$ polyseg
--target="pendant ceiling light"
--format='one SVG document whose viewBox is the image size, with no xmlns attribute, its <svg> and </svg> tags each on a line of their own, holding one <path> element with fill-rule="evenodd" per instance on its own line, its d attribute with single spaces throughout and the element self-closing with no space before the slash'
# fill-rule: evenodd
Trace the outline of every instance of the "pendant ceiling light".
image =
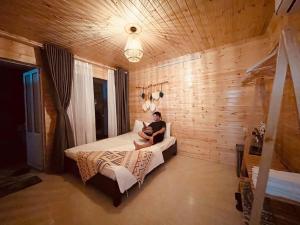
<svg viewBox="0 0 300 225">
<path fill-rule="evenodd" d="M 126 30 L 129 34 L 128 39 L 126 45 L 124 49 L 124 54 L 130 63 L 131 62 L 139 62 L 141 59 L 143 55 L 143 49 L 141 43 L 139 39 L 138 34 L 140 31 L 137 26 L 130 26 L 129 29 L 124 28 L 126 29 Z"/>
</svg>

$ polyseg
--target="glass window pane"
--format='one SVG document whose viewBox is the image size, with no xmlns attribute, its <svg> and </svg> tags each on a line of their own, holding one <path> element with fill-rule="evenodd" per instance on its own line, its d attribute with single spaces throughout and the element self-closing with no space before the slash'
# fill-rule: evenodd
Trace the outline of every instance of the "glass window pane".
<svg viewBox="0 0 300 225">
<path fill-rule="evenodd" d="M 39 77 L 37 73 L 33 73 L 35 74 L 32 74 L 32 79 L 33 95 L 33 99 L 34 121 L 34 130 L 36 133 L 40 133 L 41 128 L 40 113 L 40 96 L 39 81 Z"/>
<path fill-rule="evenodd" d="M 31 96 L 32 92 L 31 87 L 31 77 L 30 75 L 26 75 L 25 78 L 25 86 L 26 104 L 26 110 L 27 116 L 26 114 L 27 126 L 27 130 L 30 132 L 34 131 L 33 130 L 32 117 L 32 103 Z"/>
</svg>

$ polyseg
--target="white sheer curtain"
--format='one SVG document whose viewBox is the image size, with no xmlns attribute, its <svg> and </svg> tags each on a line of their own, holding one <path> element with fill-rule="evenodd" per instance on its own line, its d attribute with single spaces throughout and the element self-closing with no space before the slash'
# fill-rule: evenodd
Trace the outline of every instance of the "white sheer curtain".
<svg viewBox="0 0 300 225">
<path fill-rule="evenodd" d="M 117 124 L 116 105 L 115 84 L 114 70 L 109 69 L 108 72 L 108 137 L 112 137 L 117 136 Z"/>
<path fill-rule="evenodd" d="M 68 109 L 68 113 L 73 131 L 74 135 L 75 145 L 80 145 L 96 141 L 95 120 L 94 90 L 93 85 L 92 66 L 89 64 L 75 59 L 74 68 L 74 81 L 73 79 L 71 98 L 70 105 Z"/>
</svg>

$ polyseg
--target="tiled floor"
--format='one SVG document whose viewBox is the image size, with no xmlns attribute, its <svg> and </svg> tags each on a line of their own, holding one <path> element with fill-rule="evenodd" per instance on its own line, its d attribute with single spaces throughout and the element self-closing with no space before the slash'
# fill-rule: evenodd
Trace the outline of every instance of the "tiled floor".
<svg viewBox="0 0 300 225">
<path fill-rule="evenodd" d="M 145 181 L 140 190 L 136 187 L 129 193 L 129 197 L 124 199 L 122 204 L 117 208 L 113 207 L 110 199 L 92 187 L 83 185 L 80 180 L 69 175 L 60 176 L 43 174 L 39 174 L 43 182 L 13 194 L 0 198 L 0 225 L 9 225 L 13 224 L 32 225 L 36 224 L 43 225 L 116 225 L 193 225 L 242 225 L 242 216 L 235 208 L 234 193 L 237 189 L 237 180 L 233 167 L 180 156 L 176 156 L 168 162 L 154 171 Z"/>
</svg>

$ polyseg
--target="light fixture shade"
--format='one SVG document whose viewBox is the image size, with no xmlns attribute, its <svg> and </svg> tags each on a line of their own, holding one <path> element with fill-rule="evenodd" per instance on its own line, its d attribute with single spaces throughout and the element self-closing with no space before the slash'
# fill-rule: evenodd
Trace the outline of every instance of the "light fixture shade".
<svg viewBox="0 0 300 225">
<path fill-rule="evenodd" d="M 140 41 L 137 34 L 133 33 L 131 33 L 130 35 L 129 33 L 128 39 L 126 45 L 124 49 L 124 54 L 130 63 L 131 62 L 139 62 L 143 55 L 143 49 Z"/>
</svg>

